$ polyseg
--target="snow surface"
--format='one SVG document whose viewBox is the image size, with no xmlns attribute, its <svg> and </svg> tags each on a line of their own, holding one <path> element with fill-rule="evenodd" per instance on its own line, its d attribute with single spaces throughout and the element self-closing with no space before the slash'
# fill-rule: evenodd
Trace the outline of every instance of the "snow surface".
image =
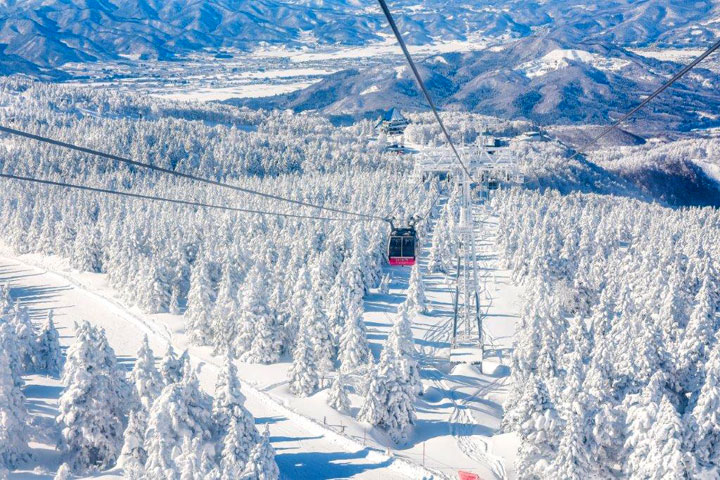
<svg viewBox="0 0 720 480">
<path fill-rule="evenodd" d="M 555 49 L 545 55 L 539 59 L 521 64 L 515 68 L 529 78 L 540 77 L 557 70 L 567 68 L 572 63 L 580 62 L 588 64 L 600 70 L 613 71 L 618 71 L 630 64 L 629 61 L 616 58 L 607 57 L 603 57 L 597 54 L 577 49 Z"/>
<path fill-rule="evenodd" d="M 430 313 L 416 318 L 413 325 L 425 391 L 417 402 L 418 422 L 406 444 L 395 445 L 379 431 L 335 411 L 326 405 L 327 388 L 308 398 L 295 398 L 287 389 L 288 362 L 271 365 L 240 365 L 239 371 L 248 400 L 247 406 L 259 424 L 268 424 L 282 474 L 291 479 L 354 478 L 454 478 L 458 470 L 474 471 L 485 479 L 515 478 L 512 467 L 518 439 L 512 434 L 496 435 L 503 413 L 502 406 L 508 386 L 510 356 L 520 300 L 520 289 L 511 283 L 509 271 L 497 269 L 493 238 L 498 220 L 483 207 L 477 207 L 479 257 L 481 261 L 482 295 L 488 346 L 484 374 L 476 365 L 450 365 L 449 354 L 453 283 L 453 275 L 434 274 L 425 276 L 426 293 L 430 304 Z M 30 307 L 34 320 L 44 319 L 48 308 L 53 308 L 63 347 L 72 343 L 73 322 L 83 320 L 104 328 L 121 364 L 130 369 L 144 334 L 148 334 L 154 353 L 160 356 L 169 340 L 178 349 L 188 348 L 181 316 L 166 314 L 148 315 L 122 305 L 117 294 L 107 285 L 106 275 L 73 271 L 64 260 L 35 254 L 18 256 L 6 248 L 0 251 L 0 283 L 10 282 L 12 294 Z M 377 356 L 391 326 L 395 309 L 403 300 L 409 277 L 409 269 L 388 268 L 393 277 L 389 295 L 372 292 L 365 299 L 365 321 L 372 350 Z M 61 386 L 57 380 L 34 376 L 27 378 L 26 392 L 32 413 L 50 425 L 55 414 Z M 38 476 L 36 472 L 55 472 L 59 461 L 52 438 L 32 444 L 35 454 L 33 462 L 10 478 L 50 478 L 49 473 Z M 211 393 L 221 360 L 212 356 L 210 348 L 190 346 L 189 350 L 194 364 L 199 365 L 201 386 Z M 351 394 L 351 413 L 356 413 L 362 399 Z M 122 472 L 112 471 L 102 475 L 109 478 L 120 476 Z M 423 254 L 421 266 L 428 261 Z"/>
</svg>

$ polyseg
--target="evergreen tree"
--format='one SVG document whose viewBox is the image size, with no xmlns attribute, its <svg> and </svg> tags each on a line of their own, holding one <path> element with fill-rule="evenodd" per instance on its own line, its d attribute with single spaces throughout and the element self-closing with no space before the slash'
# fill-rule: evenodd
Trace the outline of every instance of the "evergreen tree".
<svg viewBox="0 0 720 480">
<path fill-rule="evenodd" d="M 349 411 L 350 403 L 347 393 L 344 386 L 344 379 L 342 373 L 338 373 L 328 393 L 327 404 L 334 409 L 340 412 L 345 412 Z"/>
<path fill-rule="evenodd" d="M 311 292 L 303 314 L 303 320 L 306 329 L 306 338 L 312 346 L 314 363 L 323 379 L 333 369 L 335 352 L 329 327 L 326 316 L 322 309 L 321 300 L 320 296 L 315 292 Z"/>
<path fill-rule="evenodd" d="M 212 315 L 214 304 L 216 297 L 213 287 L 213 283 L 211 275 L 210 265 L 205 257 L 199 257 L 192 269 L 190 288 L 188 295 L 188 307 L 185 313 L 186 323 L 186 330 L 189 334 L 192 341 L 199 345 L 204 345 L 209 344 L 211 340 L 212 324 Z"/>
<path fill-rule="evenodd" d="M 180 479 L 183 468 L 183 458 L 188 452 L 183 443 L 187 437 L 198 441 L 200 446 L 190 447 L 192 451 L 196 451 L 212 439 L 211 399 L 199 389 L 198 380 L 190 365 L 186 363 L 181 381 L 167 385 L 153 404 L 149 414 L 148 425 L 143 446 L 148 455 L 145 469 L 147 478 Z"/>
<path fill-rule="evenodd" d="M 241 322 L 243 326 L 240 342 L 244 348 L 250 344 L 240 359 L 245 362 L 270 364 L 278 361 L 282 347 L 282 338 L 280 329 L 275 317 L 269 307 L 267 301 L 267 290 L 266 270 L 259 264 L 255 264 L 248 275 L 249 286 L 247 286 L 241 318 Z"/>
<path fill-rule="evenodd" d="M 149 346 L 148 338 L 145 334 L 141 347 L 138 352 L 136 361 L 130 374 L 130 380 L 134 387 L 134 395 L 141 408 L 148 413 L 152 403 L 159 394 L 163 386 L 163 381 L 161 376 L 155 366 L 153 353 Z"/>
<path fill-rule="evenodd" d="M 412 269 L 405 304 L 408 311 L 411 315 L 415 315 L 427 313 L 426 299 L 422 276 L 418 263 L 412 267 Z"/>
<path fill-rule="evenodd" d="M 57 419 L 62 428 L 60 446 L 61 452 L 75 471 L 84 471 L 91 468 L 106 468 L 113 465 L 121 450 L 129 389 L 124 380 L 124 376 L 118 368 L 114 352 L 107 343 L 104 332 L 91 327 L 89 323 L 83 321 L 76 333 L 77 340 L 68 350 L 68 355 L 62 378 L 65 387 L 59 401 L 59 413 Z"/>
<path fill-rule="evenodd" d="M 53 376 L 59 375 L 62 369 L 63 361 L 62 352 L 59 341 L 59 334 L 53 322 L 53 311 L 50 310 L 45 324 L 42 331 L 36 341 L 36 358 L 34 363 L 39 370 Z"/>
<path fill-rule="evenodd" d="M 144 472 L 144 465 L 147 459 L 147 453 L 144 448 L 144 438 L 146 426 L 146 413 L 139 411 L 131 411 L 128 418 L 128 423 L 123 436 L 124 437 L 123 446 L 117 464 L 122 467 L 127 474 L 136 478 L 140 477 Z"/>
<path fill-rule="evenodd" d="M 176 355 L 172 345 L 168 343 L 166 351 L 160 363 L 160 370 L 163 382 L 165 386 L 170 384 L 179 382 L 182 377 L 182 367 L 180 362 Z"/>
<path fill-rule="evenodd" d="M 220 464 L 221 480 L 232 480 L 240 478 L 245 468 L 251 450 L 257 442 L 249 444 L 246 434 L 246 427 L 242 426 L 235 417 L 232 417 L 228 426 L 227 431 L 223 438 Z"/>
<path fill-rule="evenodd" d="M 24 395 L 12 375 L 9 357 L 6 351 L 0 348 L 0 467 L 14 468 L 20 462 L 28 458 L 28 445 L 29 435 L 27 424 L 27 414 L 24 403 Z"/>
<path fill-rule="evenodd" d="M 695 406 L 692 411 L 690 424 L 691 428 L 688 432 L 688 436 L 693 446 L 694 452 L 698 460 L 702 465 L 720 467 L 720 344 L 716 341 L 710 354 L 706 370 L 706 377 Z"/>
<path fill-rule="evenodd" d="M 714 334 L 718 327 L 717 306 L 709 279 L 705 278 L 701 288 L 696 297 L 696 304 L 691 315 L 684 337 L 679 348 L 680 356 L 678 360 L 679 377 L 686 389 L 695 393 L 701 386 L 705 364 L 714 340 Z"/>
<path fill-rule="evenodd" d="M 241 459 L 243 465 L 237 466 L 235 461 L 231 462 L 233 466 L 230 470 L 243 468 L 252 447 L 260 439 L 254 424 L 254 420 L 251 414 L 244 406 L 245 399 L 241 391 L 236 368 L 232 357 L 228 355 L 225 359 L 223 367 L 219 373 L 216 385 L 212 413 L 218 434 L 223 440 L 225 446 L 232 445 L 234 459 Z M 226 472 L 222 458 L 220 464 L 222 473 Z M 231 435 L 230 431 L 231 425 L 234 430 Z"/>
<path fill-rule="evenodd" d="M 225 353 L 233 349 L 233 341 L 237 337 L 238 327 L 241 321 L 241 316 L 242 308 L 239 299 L 239 293 L 237 287 L 237 275 L 231 262 L 227 261 L 223 269 L 223 274 L 218 295 L 213 312 L 213 342 L 216 347 L 216 353 Z"/>
<path fill-rule="evenodd" d="M 11 319 L 11 323 L 15 330 L 17 350 L 21 367 L 23 372 L 28 372 L 33 370 L 34 366 L 34 360 L 37 356 L 36 349 L 36 337 L 34 330 L 27 308 L 16 302 Z"/>
<path fill-rule="evenodd" d="M 260 441 L 254 447 L 247 462 L 246 467 L 242 475 L 241 480 L 279 480 L 279 470 L 275 458 L 275 453 L 269 441 L 269 432 L 266 426 L 266 429 L 261 437 Z"/>
<path fill-rule="evenodd" d="M 416 353 L 413 334 L 405 305 L 403 304 L 398 310 L 393 328 L 388 337 L 388 345 L 392 348 L 398 365 L 397 372 L 403 382 L 416 394 L 422 394 L 422 383 L 418 364 L 415 357 Z"/>
<path fill-rule="evenodd" d="M 352 303 L 349 309 L 348 317 L 344 327 L 340 342 L 340 355 L 341 371 L 344 373 L 349 373 L 354 371 L 366 364 L 370 354 L 365 326 L 362 316 L 363 310 L 362 303 L 359 301 Z"/>
<path fill-rule="evenodd" d="M 390 436 L 396 443 L 405 438 L 416 419 L 414 401 L 414 397 L 406 384 L 398 377 L 396 360 L 393 347 L 387 341 L 376 369 L 372 374 L 372 378 L 368 387 L 363 404 L 358 415 L 358 419 L 386 430 Z"/>
<path fill-rule="evenodd" d="M 289 372 L 290 379 L 289 386 L 291 392 L 297 396 L 307 396 L 313 394 L 319 387 L 319 374 L 312 344 L 308 335 L 311 330 L 308 323 L 310 317 L 305 317 L 301 323 L 293 355 L 293 363 Z"/>
</svg>

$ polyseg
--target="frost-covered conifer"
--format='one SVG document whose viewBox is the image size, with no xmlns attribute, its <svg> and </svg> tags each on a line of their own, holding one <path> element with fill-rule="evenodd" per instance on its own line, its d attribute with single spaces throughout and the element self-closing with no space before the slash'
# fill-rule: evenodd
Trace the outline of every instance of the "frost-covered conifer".
<svg viewBox="0 0 720 480">
<path fill-rule="evenodd" d="M 124 438 L 123 445 L 117 464 L 122 467 L 128 476 L 140 477 L 144 470 L 144 465 L 147 459 L 147 454 L 144 448 L 144 437 L 147 423 L 146 418 L 147 414 L 142 411 L 131 411 L 128 418 L 128 423 L 123 435 Z"/>
<path fill-rule="evenodd" d="M 168 343 L 166 351 L 160 363 L 160 371 L 164 385 L 168 385 L 172 383 L 176 383 L 180 381 L 182 377 L 182 367 L 180 362 L 176 355 L 172 345 Z"/>
<path fill-rule="evenodd" d="M 213 342 L 217 353 L 224 353 L 233 349 L 233 342 L 236 337 L 241 320 L 242 307 L 239 298 L 239 293 L 237 284 L 238 280 L 234 265 L 229 261 L 223 266 L 223 274 L 215 306 L 212 314 L 213 320 Z"/>
<path fill-rule="evenodd" d="M 249 285 L 246 286 L 242 313 L 240 319 L 242 326 L 239 342 L 242 348 L 246 348 L 240 358 L 242 362 L 271 364 L 278 361 L 282 347 L 282 334 L 277 321 L 267 302 L 267 287 L 266 270 L 260 264 L 256 264 L 248 274 Z"/>
<path fill-rule="evenodd" d="M 137 354 L 137 358 L 129 377 L 134 389 L 134 395 L 141 408 L 146 412 L 148 412 L 153 402 L 160 392 L 163 386 L 162 378 L 155 365 L 154 355 L 150 348 L 147 335 L 145 335 L 140 349 Z"/>
<path fill-rule="evenodd" d="M 210 266 L 205 257 L 199 257 L 192 269 L 190 280 L 190 289 L 188 295 L 188 307 L 185 313 L 186 323 L 186 330 L 189 334 L 192 341 L 200 345 L 206 345 L 211 341 L 212 325 L 212 314 L 216 297 L 213 287 Z"/>
<path fill-rule="evenodd" d="M 312 283 L 310 274 L 304 264 L 299 271 L 294 285 L 291 290 L 290 315 L 286 328 L 286 344 L 291 347 L 295 345 L 301 323 L 309 296 L 312 289 Z"/>
<path fill-rule="evenodd" d="M 711 466 L 720 467 L 720 344 L 716 341 L 710 354 L 706 369 L 705 381 L 700 391 L 699 396 L 691 414 L 692 421 L 689 426 L 687 434 L 693 447 L 693 451 L 700 463 L 704 466 Z"/>
<path fill-rule="evenodd" d="M 404 304 L 399 307 L 392 330 L 388 337 L 388 345 L 393 349 L 397 364 L 397 373 L 399 376 L 415 394 L 422 394 L 422 383 L 419 368 L 416 357 L 416 350 L 414 344 L 414 339 L 409 318 Z"/>
<path fill-rule="evenodd" d="M 65 387 L 59 401 L 59 413 L 57 419 L 62 428 L 60 446 L 61 453 L 75 471 L 85 471 L 92 468 L 106 468 L 114 464 L 122 448 L 125 417 L 127 413 L 129 390 L 122 373 L 118 368 L 114 352 L 107 342 L 104 331 L 99 331 L 84 321 L 78 328 L 75 342 L 68 350 L 67 361 L 64 368 L 62 380 Z"/>
<path fill-rule="evenodd" d="M 350 306 L 347 321 L 346 321 L 340 341 L 340 351 L 339 351 L 341 370 L 344 373 L 350 373 L 365 365 L 370 354 L 365 326 L 362 316 L 363 310 L 362 302 L 356 301 Z"/>
<path fill-rule="evenodd" d="M 319 374 L 312 343 L 309 337 L 310 332 L 312 331 L 309 325 L 309 317 L 305 317 L 301 323 L 295 347 L 293 353 L 293 362 L 289 372 L 290 381 L 289 384 L 290 391 L 297 396 L 307 396 L 313 394 L 319 387 Z"/>
<path fill-rule="evenodd" d="M 53 311 L 50 310 L 45 324 L 42 331 L 36 341 L 36 354 L 35 365 L 37 369 L 50 375 L 55 376 L 59 375 L 62 369 L 63 361 L 62 352 L 59 341 L 59 334 L 53 322 Z"/>
<path fill-rule="evenodd" d="M 251 451 L 257 442 L 248 443 L 248 439 L 245 433 L 247 429 L 234 417 L 232 417 L 222 440 L 222 448 L 220 458 L 220 476 L 221 480 L 233 480 L 241 477 L 244 470 Z"/>
<path fill-rule="evenodd" d="M 393 347 L 387 341 L 379 362 L 368 387 L 363 404 L 358 414 L 358 419 L 386 430 L 394 441 L 398 442 L 405 438 L 416 419 L 414 401 L 414 396 L 403 380 L 399 378 L 397 372 L 397 361 Z"/>
<path fill-rule="evenodd" d="M 420 271 L 420 267 L 417 263 L 412 269 L 407 295 L 405 303 L 409 313 L 412 315 L 422 314 L 427 313 L 426 299 L 422 276 Z"/>
<path fill-rule="evenodd" d="M 332 370 L 335 356 L 335 350 L 326 316 L 322 308 L 321 299 L 318 293 L 314 291 L 309 294 L 305 309 L 303 313 L 303 317 L 307 330 L 307 338 L 312 346 L 314 363 L 323 379 Z"/>
<path fill-rule="evenodd" d="M 259 441 L 252 450 L 245 469 L 240 480 L 278 480 L 279 476 L 279 469 L 275 460 L 275 452 L 269 441 L 269 430 L 266 428 Z"/>
<path fill-rule="evenodd" d="M 33 326 L 27 308 L 16 302 L 10 321 L 15 330 L 18 358 L 23 372 L 30 372 L 34 367 L 34 360 L 37 356 L 36 349 L 36 337 Z"/>
<path fill-rule="evenodd" d="M 187 363 L 181 381 L 167 385 L 152 406 L 150 411 L 144 444 L 147 455 L 145 469 L 147 478 L 179 479 L 183 469 L 183 455 L 188 453 L 183 444 L 187 437 L 197 440 L 202 447 L 211 440 L 213 427 L 211 412 L 211 399 L 199 389 L 198 380 L 191 366 Z"/>
<path fill-rule="evenodd" d="M 696 297 L 696 303 L 691 315 L 679 349 L 678 368 L 681 382 L 686 389 L 692 392 L 698 391 L 702 383 L 704 367 L 711 348 L 718 325 L 717 305 L 711 287 L 709 279 L 706 277 Z"/>
<path fill-rule="evenodd" d="M 14 468 L 20 462 L 28 457 L 28 443 L 29 437 L 27 412 L 24 403 L 24 396 L 20 388 L 16 383 L 11 370 L 10 360 L 6 351 L 0 349 L 0 467 Z"/>
<path fill-rule="evenodd" d="M 242 469 L 251 449 L 259 441 L 259 436 L 254 424 L 254 420 L 251 414 L 244 406 L 245 399 L 240 389 L 240 383 L 237 377 L 237 373 L 232 356 L 226 356 L 224 363 L 217 380 L 212 414 L 218 434 L 225 439 L 223 440 L 225 447 L 233 449 L 233 458 L 242 460 L 242 465 L 237 466 L 235 460 L 226 466 L 232 470 Z M 221 471 L 225 473 L 224 460 L 221 460 Z M 231 425 L 234 430 L 231 435 L 230 431 Z"/>
<path fill-rule="evenodd" d="M 338 373 L 333 382 L 329 391 L 328 390 L 327 404 L 334 409 L 341 412 L 347 412 L 350 406 L 350 402 L 344 385 L 344 379 L 342 373 Z"/>
</svg>

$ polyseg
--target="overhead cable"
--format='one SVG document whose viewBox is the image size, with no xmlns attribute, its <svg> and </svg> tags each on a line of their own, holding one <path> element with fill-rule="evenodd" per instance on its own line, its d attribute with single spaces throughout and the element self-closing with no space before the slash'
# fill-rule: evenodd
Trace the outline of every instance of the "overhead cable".
<svg viewBox="0 0 720 480">
<path fill-rule="evenodd" d="M 293 204 L 362 218 L 385 221 L 384 217 L 331 207 L 319 205 L 303 201 L 288 198 L 218 181 L 181 172 L 120 156 L 61 141 L 23 131 L 0 125 L 0 132 L 22 137 L 103 158 L 179 177 L 186 179 L 263 197 L 277 201 L 287 202 Z"/>
<path fill-rule="evenodd" d="M 187 200 L 169 198 L 114 190 L 43 179 L 10 174 L 0 173 L 0 178 L 34 183 L 67 188 L 139 199 L 163 202 L 189 206 L 253 214 L 266 215 L 300 219 L 307 219 L 325 221 L 361 222 L 371 220 L 369 219 L 357 219 L 330 217 L 325 217 L 297 214 L 249 209 Z"/>
<path fill-rule="evenodd" d="M 385 0 L 378 0 L 379 3 L 385 15 L 409 65 L 422 92 L 426 99 L 446 139 L 458 161 L 469 178 L 472 178 L 470 171 L 462 159 L 443 122 L 429 92 L 426 87 L 424 82 L 409 51 Z"/>
<path fill-rule="evenodd" d="M 648 96 L 642 102 L 611 125 L 604 129 L 601 133 L 585 144 L 567 159 L 570 160 L 580 155 L 590 147 L 594 145 L 613 130 L 622 124 L 644 107 L 660 94 L 682 77 L 708 56 L 720 48 L 720 39 L 718 41 L 678 72 L 666 82 Z"/>
</svg>

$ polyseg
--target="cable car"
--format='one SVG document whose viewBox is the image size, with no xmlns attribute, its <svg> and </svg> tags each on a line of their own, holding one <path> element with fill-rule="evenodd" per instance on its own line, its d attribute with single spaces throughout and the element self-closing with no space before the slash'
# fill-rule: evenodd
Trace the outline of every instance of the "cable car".
<svg viewBox="0 0 720 480">
<path fill-rule="evenodd" d="M 401 228 L 396 228 L 391 224 L 391 232 L 388 247 L 388 261 L 391 266 L 413 266 L 416 262 L 416 231 L 413 225 Z"/>
</svg>

